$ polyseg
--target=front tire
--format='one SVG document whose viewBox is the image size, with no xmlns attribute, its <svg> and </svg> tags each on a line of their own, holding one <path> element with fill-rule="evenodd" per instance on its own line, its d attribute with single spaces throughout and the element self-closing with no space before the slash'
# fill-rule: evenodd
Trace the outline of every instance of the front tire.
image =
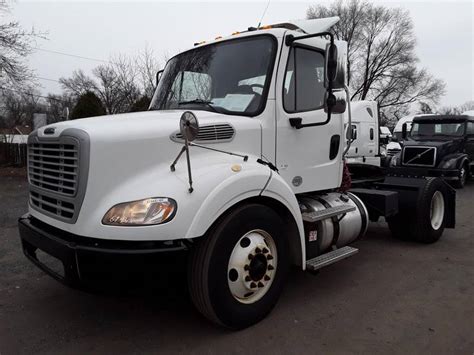
<svg viewBox="0 0 474 355">
<path fill-rule="evenodd" d="M 454 187 L 458 189 L 463 189 L 468 178 L 469 172 L 469 168 L 467 164 L 463 164 L 459 171 L 459 177 L 458 179 L 454 181 Z"/>
<path fill-rule="evenodd" d="M 273 309 L 282 291 L 289 267 L 288 240 L 282 232 L 284 226 L 278 214 L 269 207 L 258 204 L 247 204 L 234 209 L 218 222 L 203 239 L 198 242 L 190 256 L 188 280 L 191 297 L 197 309 L 212 322 L 233 329 L 239 329 L 247 327 L 260 321 Z"/>
</svg>

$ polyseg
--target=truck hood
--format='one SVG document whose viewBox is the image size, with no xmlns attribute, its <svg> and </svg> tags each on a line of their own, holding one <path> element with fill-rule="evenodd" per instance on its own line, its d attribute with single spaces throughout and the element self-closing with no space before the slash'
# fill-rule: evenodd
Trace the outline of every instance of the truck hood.
<svg viewBox="0 0 474 355">
<path fill-rule="evenodd" d="M 172 140 L 171 136 L 179 132 L 179 121 L 184 110 L 168 110 L 166 111 L 151 111 L 103 116 L 60 122 L 40 128 L 36 133 L 40 139 L 51 139 L 59 136 L 66 130 L 70 128 L 78 129 L 87 133 L 90 138 L 91 152 L 99 147 L 120 151 L 124 148 L 129 149 L 128 145 L 138 144 L 143 154 L 150 149 L 155 149 L 153 154 L 165 157 L 166 152 L 174 153 L 167 158 L 173 160 L 181 146 L 181 141 Z M 225 141 L 211 140 L 206 143 L 210 145 L 218 144 L 220 149 L 232 149 L 241 152 L 244 147 L 246 153 L 260 155 L 260 124 L 258 120 L 247 117 L 226 115 L 204 111 L 192 111 L 198 119 L 201 129 L 212 126 L 223 124 L 230 126 L 234 132 L 234 137 Z M 247 136 L 252 143 L 239 144 L 240 139 Z M 119 155 L 116 159 L 123 159 L 127 156 Z"/>
</svg>

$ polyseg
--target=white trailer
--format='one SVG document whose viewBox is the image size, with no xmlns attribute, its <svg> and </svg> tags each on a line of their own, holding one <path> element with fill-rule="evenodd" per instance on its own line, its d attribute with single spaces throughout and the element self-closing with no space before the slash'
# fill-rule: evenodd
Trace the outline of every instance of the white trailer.
<svg viewBox="0 0 474 355">
<path fill-rule="evenodd" d="M 188 254 L 188 277 L 191 297 L 198 310 L 213 322 L 234 329 L 246 327 L 263 319 L 274 307 L 283 288 L 290 265 L 313 271 L 355 254 L 358 250 L 348 245 L 365 235 L 369 218 L 386 217 L 395 236 L 430 243 L 437 241 L 445 228 L 454 228 L 455 194 L 441 179 L 423 178 L 387 177 L 376 183 L 366 184 L 348 192 L 340 190 L 345 154 L 349 148 L 344 131 L 345 120 L 351 124 L 346 83 L 346 43 L 334 40 L 329 31 L 339 18 L 284 23 L 245 31 L 196 46 L 170 59 L 163 71 L 149 111 L 62 122 L 40 128 L 29 136 L 29 212 L 18 220 L 24 254 L 42 270 L 68 285 L 80 288 L 86 281 L 84 267 L 94 268 L 102 259 L 130 255 L 160 257 L 166 251 L 185 250 Z M 60 260 L 64 270 L 55 272 L 37 256 L 38 249 Z"/>
</svg>

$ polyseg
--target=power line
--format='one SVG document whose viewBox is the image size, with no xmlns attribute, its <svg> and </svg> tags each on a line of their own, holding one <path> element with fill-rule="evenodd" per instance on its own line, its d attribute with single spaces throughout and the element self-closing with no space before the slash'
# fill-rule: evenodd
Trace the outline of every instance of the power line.
<svg viewBox="0 0 474 355">
<path fill-rule="evenodd" d="M 57 99 L 57 98 L 40 95 L 36 94 L 28 93 L 23 91 L 11 89 L 0 87 L 0 90 L 5 90 L 13 92 L 15 92 L 30 96 L 42 98 L 49 99 L 62 102 L 66 102 L 65 100 Z"/>
<path fill-rule="evenodd" d="M 47 78 L 37 76 L 36 78 L 42 80 L 50 81 L 54 82 L 61 83 L 59 80 Z"/>
<path fill-rule="evenodd" d="M 73 57 L 75 58 L 87 60 L 99 62 L 112 64 L 114 64 L 109 61 L 101 59 L 94 58 L 77 55 L 63 52 L 52 50 L 44 49 L 36 47 L 33 47 L 33 49 L 41 51 L 46 52 L 52 53 L 65 56 Z"/>
</svg>

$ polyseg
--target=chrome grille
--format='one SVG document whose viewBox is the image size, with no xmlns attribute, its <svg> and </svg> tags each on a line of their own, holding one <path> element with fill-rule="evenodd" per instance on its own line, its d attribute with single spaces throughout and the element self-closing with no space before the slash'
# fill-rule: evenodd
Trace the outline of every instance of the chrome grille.
<svg viewBox="0 0 474 355">
<path fill-rule="evenodd" d="M 415 166 L 434 167 L 436 160 L 436 147 L 415 147 L 405 146 L 403 149 L 403 154 L 402 161 L 403 165 L 411 166 Z"/>
<path fill-rule="evenodd" d="M 235 134 L 235 130 L 231 125 L 227 124 L 215 124 L 211 125 L 201 126 L 195 141 L 203 143 L 207 143 L 227 141 L 231 141 Z M 175 132 L 171 137 L 172 141 L 182 142 L 185 140 L 180 132 Z"/>
<path fill-rule="evenodd" d="M 78 176 L 79 172 L 78 167 L 78 147 L 73 144 L 34 143 L 29 146 L 28 152 L 29 164 L 28 171 L 31 184 L 44 189 L 71 196 L 75 195 L 77 191 Z"/>
<path fill-rule="evenodd" d="M 30 206 L 44 214 L 68 223 L 74 223 L 77 219 L 84 196 L 88 171 L 89 147 L 89 137 L 85 132 L 75 129 L 68 129 L 58 137 L 39 138 L 36 132 L 28 137 L 28 174 L 30 194 Z"/>
</svg>

